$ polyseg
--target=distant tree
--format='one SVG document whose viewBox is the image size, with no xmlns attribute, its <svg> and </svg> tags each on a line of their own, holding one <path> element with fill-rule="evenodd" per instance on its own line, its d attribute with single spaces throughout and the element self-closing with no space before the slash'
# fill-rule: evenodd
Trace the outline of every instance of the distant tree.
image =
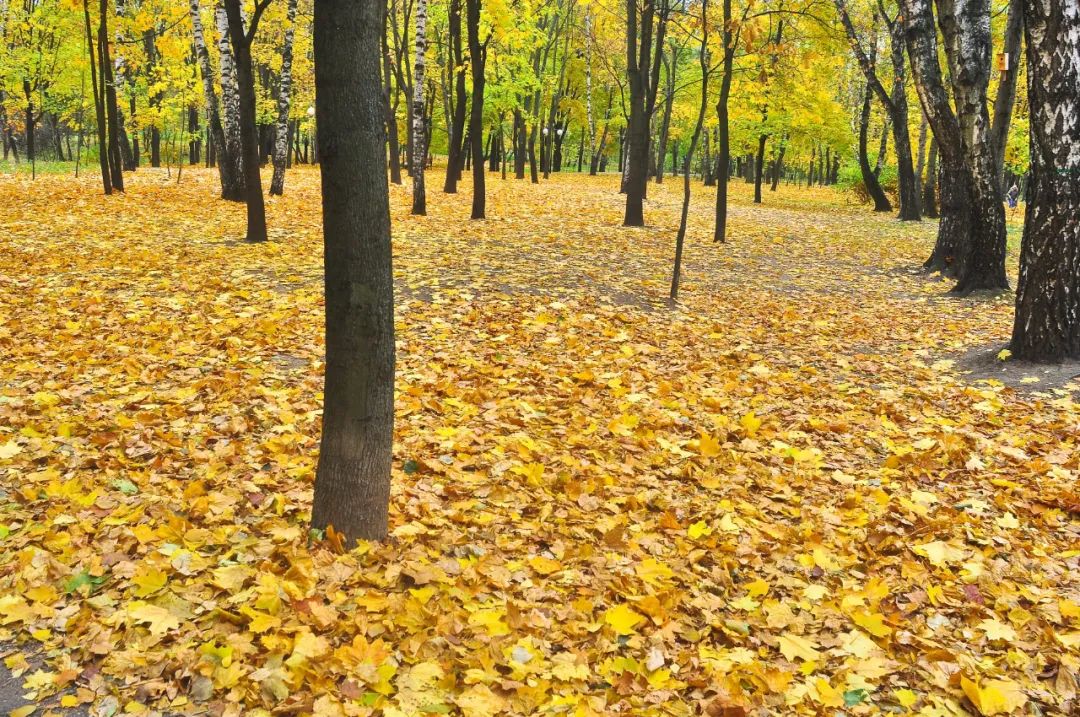
<svg viewBox="0 0 1080 717">
<path fill-rule="evenodd" d="M 272 0 L 259 0 L 245 30 L 240 0 L 225 0 L 229 36 L 236 63 L 236 75 L 239 100 L 241 151 L 247 213 L 247 230 L 245 239 L 249 242 L 263 242 L 267 240 L 267 231 L 264 200 L 260 172 L 259 143 L 256 122 L 256 105 L 255 82 L 252 64 L 251 48 L 261 17 Z"/>
</svg>

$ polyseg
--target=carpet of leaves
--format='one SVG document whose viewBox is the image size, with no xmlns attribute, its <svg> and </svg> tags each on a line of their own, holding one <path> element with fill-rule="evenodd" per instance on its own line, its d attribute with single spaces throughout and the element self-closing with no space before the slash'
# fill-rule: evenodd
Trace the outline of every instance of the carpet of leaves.
<svg viewBox="0 0 1080 717">
<path fill-rule="evenodd" d="M 468 221 L 469 194 L 429 193 L 429 217 L 409 217 L 407 191 L 392 191 L 399 342 L 392 540 L 342 554 L 310 536 L 307 525 L 318 442 L 322 357 L 321 243 L 317 171 L 297 169 L 269 208 L 271 243 L 242 244 L 243 208 L 217 200 L 211 171 L 185 171 L 182 182 L 140 169 L 125 196 L 100 197 L 91 177 L 1 178 L 0 197 L 0 640 L 16 646 L 4 660 L 31 699 L 93 713 L 263 715 L 771 715 L 783 714 L 1075 715 L 1080 708 L 1080 410 L 1068 388 L 1023 391 L 960 376 L 952 360 L 960 351 L 1004 345 L 1011 322 L 1011 298 L 946 299 L 948 284 L 915 272 L 933 242 L 934 224 L 905 225 L 846 203 L 841 194 L 783 186 L 760 207 L 735 183 L 731 242 L 712 244 L 710 192 L 696 187 L 681 305 L 665 302 L 680 184 L 651 185 L 647 229 L 623 229 L 615 177 L 558 176 L 539 186 L 491 177 L 488 221 Z"/>
</svg>

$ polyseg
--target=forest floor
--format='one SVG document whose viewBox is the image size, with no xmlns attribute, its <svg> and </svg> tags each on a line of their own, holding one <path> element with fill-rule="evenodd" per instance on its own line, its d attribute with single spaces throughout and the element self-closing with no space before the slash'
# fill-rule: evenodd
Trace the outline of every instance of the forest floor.
<svg viewBox="0 0 1080 717">
<path fill-rule="evenodd" d="M 307 522 L 318 443 L 322 358 L 321 243 L 317 171 L 291 171 L 283 198 L 269 199 L 270 243 L 243 245 L 243 207 L 218 201 L 212 171 L 137 172 L 125 196 L 101 197 L 92 176 L 0 177 L 0 641 L 10 679 L 0 698 L 65 705 L 96 714 L 329 715 L 777 715 L 782 714 L 1075 715 L 1080 707 L 1080 408 L 1067 370 L 1020 367 L 1009 384 L 960 372 L 968 355 L 1000 352 L 1011 330 L 1012 295 L 948 298 L 949 282 L 917 272 L 933 241 L 935 223 L 903 224 L 848 203 L 840 192 L 783 186 L 752 206 L 748 186 L 734 182 L 730 242 L 711 243 L 712 191 L 695 185 L 681 304 L 666 302 L 681 182 L 650 185 L 645 229 L 622 229 L 617 178 L 563 175 L 537 186 L 489 177 L 488 221 L 469 222 L 469 181 L 455 197 L 441 194 L 441 173 L 429 175 L 429 217 L 409 217 L 406 189 L 392 188 L 399 347 L 391 541 L 342 554 L 308 538 Z"/>
</svg>

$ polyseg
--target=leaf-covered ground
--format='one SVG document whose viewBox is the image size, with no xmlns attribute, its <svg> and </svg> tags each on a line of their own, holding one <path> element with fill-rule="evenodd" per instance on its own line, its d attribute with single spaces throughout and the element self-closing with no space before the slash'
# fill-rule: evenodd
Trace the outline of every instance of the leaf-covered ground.
<svg viewBox="0 0 1080 717">
<path fill-rule="evenodd" d="M 491 176 L 488 221 L 467 221 L 469 196 L 429 192 L 429 217 L 410 218 L 406 192 L 392 190 L 400 347 L 391 542 L 341 554 L 308 540 L 307 522 L 319 431 L 322 325 L 318 174 L 303 169 L 290 173 L 285 198 L 270 200 L 271 244 L 242 245 L 243 208 L 216 200 L 213 173 L 187 170 L 180 185 L 140 169 L 126 196 L 99 197 L 92 180 L 0 178 L 0 640 L 18 645 L 5 661 L 30 699 L 113 712 L 232 715 L 572 715 L 983 714 L 1076 715 L 1080 657 L 1080 410 L 1067 389 L 1019 390 L 960 377 L 952 359 L 968 350 L 1003 346 L 1011 324 L 1010 298 L 945 299 L 947 284 L 913 272 L 932 244 L 934 225 L 904 225 L 851 205 L 829 190 L 782 189 L 756 208 L 736 183 L 730 244 L 711 244 L 711 195 L 696 189 L 681 306 L 665 303 L 680 185 L 650 186 L 649 229 L 623 230 L 615 177 L 558 176 L 539 187 Z M 24 655 L 44 656 L 45 666 L 30 668 Z"/>
</svg>

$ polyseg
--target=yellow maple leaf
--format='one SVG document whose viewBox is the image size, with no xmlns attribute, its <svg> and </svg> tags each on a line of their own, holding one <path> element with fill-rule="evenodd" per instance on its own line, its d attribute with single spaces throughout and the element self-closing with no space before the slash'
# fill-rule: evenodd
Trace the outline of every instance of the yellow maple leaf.
<svg viewBox="0 0 1080 717">
<path fill-rule="evenodd" d="M 740 418 L 740 425 L 747 436 L 752 437 L 756 436 L 758 430 L 764 421 L 757 417 L 753 411 L 751 411 Z"/>
<path fill-rule="evenodd" d="M 150 631 L 153 635 L 162 635 L 171 630 L 179 627 L 179 619 L 166 608 L 141 601 L 132 601 L 128 606 L 126 611 L 130 622 L 134 624 L 147 623 Z"/>
<path fill-rule="evenodd" d="M 146 597 L 164 588 L 168 581 L 168 577 L 163 571 L 156 569 L 151 569 L 138 573 L 130 580 L 136 587 L 132 592 L 138 597 Z"/>
<path fill-rule="evenodd" d="M 884 624 L 884 616 L 879 613 L 872 613 L 862 610 L 853 612 L 851 618 L 855 624 L 861 627 L 875 637 L 886 637 L 892 633 L 892 629 Z"/>
<path fill-rule="evenodd" d="M 611 626 L 617 635 L 630 635 L 636 632 L 635 627 L 646 618 L 633 610 L 627 603 L 622 603 L 605 611 L 604 619 L 607 624 Z"/>
<path fill-rule="evenodd" d="M 1010 680 L 994 680 L 988 681 L 981 686 L 965 677 L 961 677 L 961 686 L 964 693 L 983 717 L 989 717 L 1000 714 L 1009 714 L 1023 706 L 1028 700 L 1027 696 L 1018 684 Z"/>
<path fill-rule="evenodd" d="M 714 457 L 720 455 L 720 445 L 719 441 L 711 436 L 702 430 L 699 440 L 699 452 L 702 457 Z"/>
<path fill-rule="evenodd" d="M 797 658 L 808 662 L 820 659 L 821 653 L 816 649 L 817 644 L 801 636 L 790 633 L 779 636 L 778 643 L 778 647 L 782 655 L 791 662 Z"/>
<path fill-rule="evenodd" d="M 538 573 L 543 576 L 547 576 L 557 572 L 563 569 L 562 565 L 559 561 L 538 555 L 533 557 L 529 561 L 529 565 Z"/>
</svg>

